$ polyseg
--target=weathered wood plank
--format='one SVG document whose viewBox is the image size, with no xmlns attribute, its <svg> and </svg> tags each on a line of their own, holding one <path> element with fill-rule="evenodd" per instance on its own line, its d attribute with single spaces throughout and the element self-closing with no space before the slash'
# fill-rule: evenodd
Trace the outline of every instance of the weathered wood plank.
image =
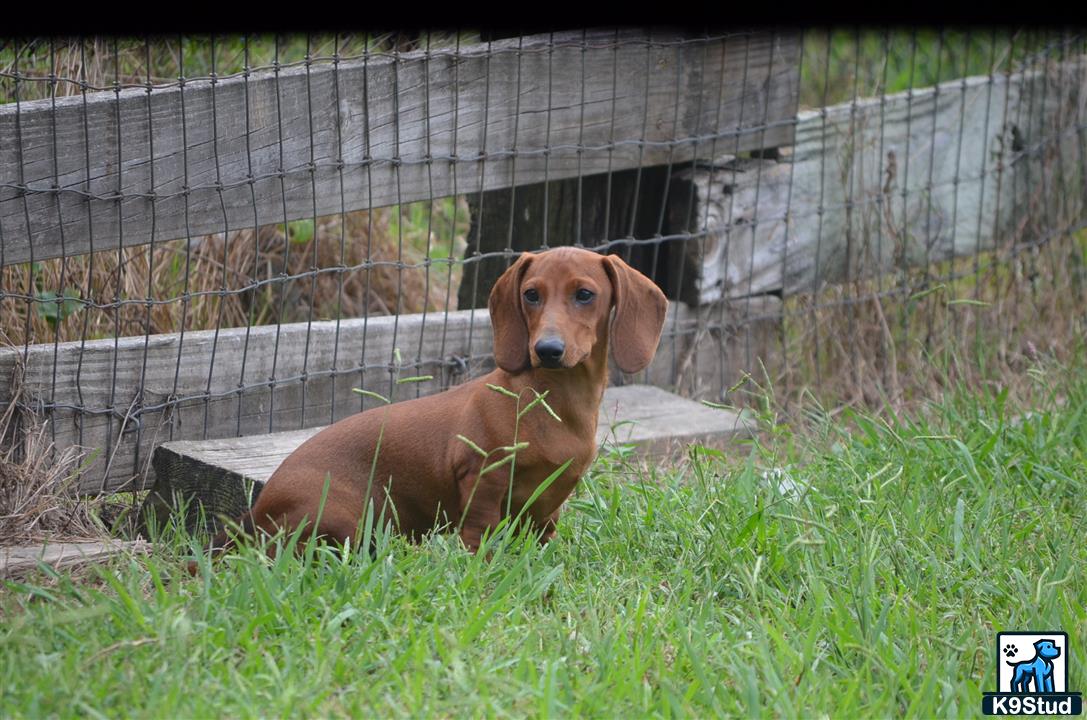
<svg viewBox="0 0 1087 720">
<path fill-rule="evenodd" d="M 300 445 L 323 428 L 310 429 L 233 439 L 168 442 L 155 450 L 156 481 L 146 506 L 161 519 L 182 500 L 187 501 L 186 522 L 189 527 L 195 526 L 202 510 L 210 527 L 218 527 L 217 516 L 237 517 L 255 501 L 263 485 L 283 460 Z M 666 452 L 691 442 L 724 443 L 735 437 L 747 437 L 756 430 L 751 421 L 732 411 L 711 408 L 647 384 L 607 388 L 600 408 L 597 441 L 599 446 L 635 444 L 643 455 Z"/>
<path fill-rule="evenodd" d="M 475 373 L 490 362 L 491 334 L 487 312 L 467 311 L 383 317 L 321 322 L 160 335 L 29 347 L 24 365 L 22 349 L 0 349 L 0 402 L 10 399 L 13 379 L 19 374 L 23 402 L 52 410 L 46 414 L 57 447 L 77 445 L 99 452 L 82 476 L 81 489 L 86 492 L 140 487 L 154 445 L 168 440 L 234 436 L 323 425 L 373 404 L 351 391 L 358 386 L 390 396 L 394 369 L 401 377 L 431 374 L 434 380 L 395 387 L 399 398 L 432 393 L 456 381 L 470 366 Z M 404 366 L 398 371 L 393 354 L 399 348 Z"/>
<path fill-rule="evenodd" d="M 712 408 L 700 403 L 674 394 L 656 386 L 637 384 L 607 388 L 601 405 L 597 437 L 598 445 L 602 447 L 635 443 L 642 454 L 659 454 L 692 442 L 713 443 L 752 435 L 757 429 L 752 419 L 732 410 Z"/>
<path fill-rule="evenodd" d="M 252 73 L 250 77 L 186 81 L 183 87 L 138 88 L 0 106 L 0 263 L 7 264 L 239 229 L 300 218 L 656 164 L 676 163 L 707 155 L 715 145 L 739 143 L 741 150 L 790 143 L 798 82 L 799 34 L 739 33 L 703 38 L 623 30 L 563 33 L 468 46 L 452 51 L 412 52 Z"/>
<path fill-rule="evenodd" d="M 741 160 L 726 158 L 717 170 L 680 173 L 699 187 L 698 227 L 708 233 L 704 241 L 688 245 L 691 261 L 702 264 L 697 297 L 703 303 L 771 292 L 791 294 L 817 291 L 820 285 L 949 259 L 1033 239 L 1083 220 L 1085 198 L 1079 136 L 1087 116 L 1087 59 L 1080 57 L 1019 74 L 966 78 L 919 90 L 799 114 L 795 149 L 779 159 Z"/>
<path fill-rule="evenodd" d="M 165 443 L 155 450 L 156 479 L 158 485 L 172 486 L 183 473 L 177 472 L 173 462 L 196 462 L 236 474 L 241 478 L 262 485 L 294 449 L 326 426 L 320 426 L 306 429 L 235 438 L 227 438 L 215 440 L 190 440 Z M 169 465 L 169 471 L 163 472 L 164 462 Z M 257 498 L 255 492 L 250 500 Z"/>
<path fill-rule="evenodd" d="M 107 541 L 55 543 L 0 547 L 0 577 L 13 577 L 22 575 L 35 569 L 41 564 L 57 569 L 95 562 L 126 552 L 145 553 L 149 551 L 149 545 L 143 541 L 129 541 L 109 540 Z"/>
<path fill-rule="evenodd" d="M 325 425 L 374 404 L 351 391 L 356 386 L 401 399 L 433 393 L 493 368 L 492 331 L 486 309 L 348 320 L 293 324 L 153 336 L 30 346 L 24 360 L 22 348 L 0 349 L 0 402 L 10 402 L 13 386 L 21 389 L 20 401 L 33 408 L 51 408 L 44 414 L 58 447 L 78 445 L 98 452 L 83 474 L 80 487 L 83 492 L 140 488 L 154 479 L 150 453 L 156 445 L 170 440 L 224 438 Z M 772 299 L 748 308 L 738 306 L 716 317 L 672 302 L 656 359 L 639 379 L 670 388 L 679 370 L 687 393 L 716 399 L 723 382 L 732 383 L 763 345 L 753 343 L 739 312 L 780 315 L 779 306 L 764 308 Z M 393 386 L 394 350 L 401 351 L 400 377 L 433 374 L 432 381 Z M 691 376 L 692 358 L 700 370 L 714 369 L 700 380 Z M 707 338 L 706 347 L 692 349 L 692 341 Z"/>
</svg>

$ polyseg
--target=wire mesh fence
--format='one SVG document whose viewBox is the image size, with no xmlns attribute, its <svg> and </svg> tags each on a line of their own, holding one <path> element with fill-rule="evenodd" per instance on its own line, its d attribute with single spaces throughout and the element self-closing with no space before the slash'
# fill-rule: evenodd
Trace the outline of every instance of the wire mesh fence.
<svg viewBox="0 0 1087 720">
<path fill-rule="evenodd" d="M 328 424 L 373 403 L 351 388 L 390 392 L 398 375 L 434 375 L 410 392 L 431 393 L 493 367 L 485 299 L 494 281 L 519 253 L 572 244 L 621 255 L 656 281 L 673 301 L 658 357 L 642 379 L 700 398 L 739 404 L 770 384 L 785 401 L 807 392 L 829 403 L 898 404 L 941 387 L 950 377 L 983 380 L 1021 371 L 1035 355 L 1071 353 L 1084 329 L 1087 288 L 1084 178 L 1087 173 L 1087 42 L 1079 31 L 772 31 L 689 34 L 624 29 L 501 38 L 472 34 L 41 40 L 0 41 L 0 400 L 27 422 L 45 422 L 56 446 L 89 448 L 79 487 L 87 492 L 143 488 L 151 476 L 152 449 L 165 440 L 228 437 Z"/>
</svg>

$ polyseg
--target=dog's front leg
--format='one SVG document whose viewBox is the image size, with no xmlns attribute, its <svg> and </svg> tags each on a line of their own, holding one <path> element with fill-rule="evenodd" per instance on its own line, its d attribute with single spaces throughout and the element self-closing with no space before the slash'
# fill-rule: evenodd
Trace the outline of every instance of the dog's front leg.
<svg viewBox="0 0 1087 720">
<path fill-rule="evenodd" d="M 474 554 L 478 549 L 484 532 L 497 526 L 501 519 L 505 506 L 505 497 L 509 488 L 509 479 L 501 473 L 492 472 L 482 477 L 475 473 L 468 473 L 458 481 L 461 505 L 459 534 L 464 545 Z"/>
<path fill-rule="evenodd" d="M 546 544 L 554 538 L 557 532 L 557 524 L 561 510 L 556 509 L 542 524 L 539 542 L 542 545 Z"/>
</svg>

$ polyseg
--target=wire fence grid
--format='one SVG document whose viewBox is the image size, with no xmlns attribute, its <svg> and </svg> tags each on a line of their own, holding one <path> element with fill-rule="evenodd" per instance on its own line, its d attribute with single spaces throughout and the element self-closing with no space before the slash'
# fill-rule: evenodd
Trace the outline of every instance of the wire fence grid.
<svg viewBox="0 0 1087 720">
<path fill-rule="evenodd" d="M 150 481 L 153 448 L 166 440 L 229 437 L 324 425 L 374 404 L 352 387 L 402 397 L 435 392 L 493 367 L 485 299 L 496 277 L 522 252 L 572 244 L 619 255 L 654 279 L 673 301 L 658 358 L 639 378 L 698 398 L 741 405 L 769 387 L 786 402 L 808 394 L 826 404 L 900 405 L 959 379 L 981 382 L 1022 372 L 1041 355 L 1065 357 L 1083 336 L 1087 303 L 1087 38 L 1075 29 L 898 31 L 863 29 L 685 34 L 624 28 L 501 38 L 469 33 L 312 36 L 0 40 L 0 402 L 27 424 L 46 422 L 55 446 L 88 448 L 79 487 L 87 493 L 140 489 Z M 396 378 L 421 374 L 433 380 L 398 386 Z"/>
</svg>

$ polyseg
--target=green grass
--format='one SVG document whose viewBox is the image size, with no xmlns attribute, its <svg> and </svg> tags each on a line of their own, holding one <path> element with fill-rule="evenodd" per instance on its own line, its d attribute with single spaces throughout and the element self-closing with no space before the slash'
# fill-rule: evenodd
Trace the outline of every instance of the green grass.
<svg viewBox="0 0 1087 720">
<path fill-rule="evenodd" d="M 92 93 L 96 88 L 112 89 L 115 83 L 125 86 L 152 84 L 160 86 L 176 84 L 180 76 L 188 79 L 239 75 L 247 70 L 303 65 L 307 61 L 329 65 L 334 57 L 345 60 L 397 52 L 446 49 L 479 41 L 477 32 L 389 32 L 259 35 L 224 35 L 62 38 L 48 37 L 0 37 L 0 104 L 48 98 L 54 90 L 60 96 L 79 94 L 82 90 L 80 83 L 87 82 Z M 16 88 L 16 74 L 20 85 Z"/>
<path fill-rule="evenodd" d="M 490 561 L 466 553 L 447 535 L 417 546 L 380 534 L 376 553 L 338 557 L 323 548 L 268 561 L 252 549 L 233 555 L 189 578 L 183 570 L 186 541 L 164 542 L 150 557 L 121 560 L 74 579 L 64 575 L 8 584 L 0 596 L 0 716 L 282 717 L 343 715 L 381 717 L 749 715 L 796 717 L 977 716 L 982 690 L 993 690 L 995 631 L 1058 628 L 1070 633 L 1070 690 L 1087 687 L 1087 551 L 1083 502 L 1087 473 L 1087 372 L 1033 369 L 1038 399 L 1029 412 L 1005 407 L 1004 396 L 956 392 L 911 417 L 886 422 L 850 411 L 829 421 L 815 412 L 808 433 L 777 428 L 766 442 L 721 454 L 701 449 L 671 468 L 639 468 L 617 453 L 600 458 L 569 505 L 557 541 L 541 549 L 530 539 L 499 536 Z"/>
<path fill-rule="evenodd" d="M 399 243 L 406 243 L 431 260 L 457 259 L 456 239 L 468 237 L 470 216 L 464 196 L 442 198 L 431 201 L 422 201 L 395 206 L 389 216 L 388 235 Z"/>
<path fill-rule="evenodd" d="M 1021 65 L 1047 49 L 1054 60 L 1059 56 L 1059 51 L 1051 47 L 1062 40 L 1059 31 L 983 28 L 955 29 L 887 29 L 863 28 L 841 29 L 809 28 L 804 31 L 801 67 L 800 102 L 803 108 L 816 108 L 848 101 L 856 97 L 872 97 L 926 87 L 962 77 L 1020 71 Z"/>
</svg>

